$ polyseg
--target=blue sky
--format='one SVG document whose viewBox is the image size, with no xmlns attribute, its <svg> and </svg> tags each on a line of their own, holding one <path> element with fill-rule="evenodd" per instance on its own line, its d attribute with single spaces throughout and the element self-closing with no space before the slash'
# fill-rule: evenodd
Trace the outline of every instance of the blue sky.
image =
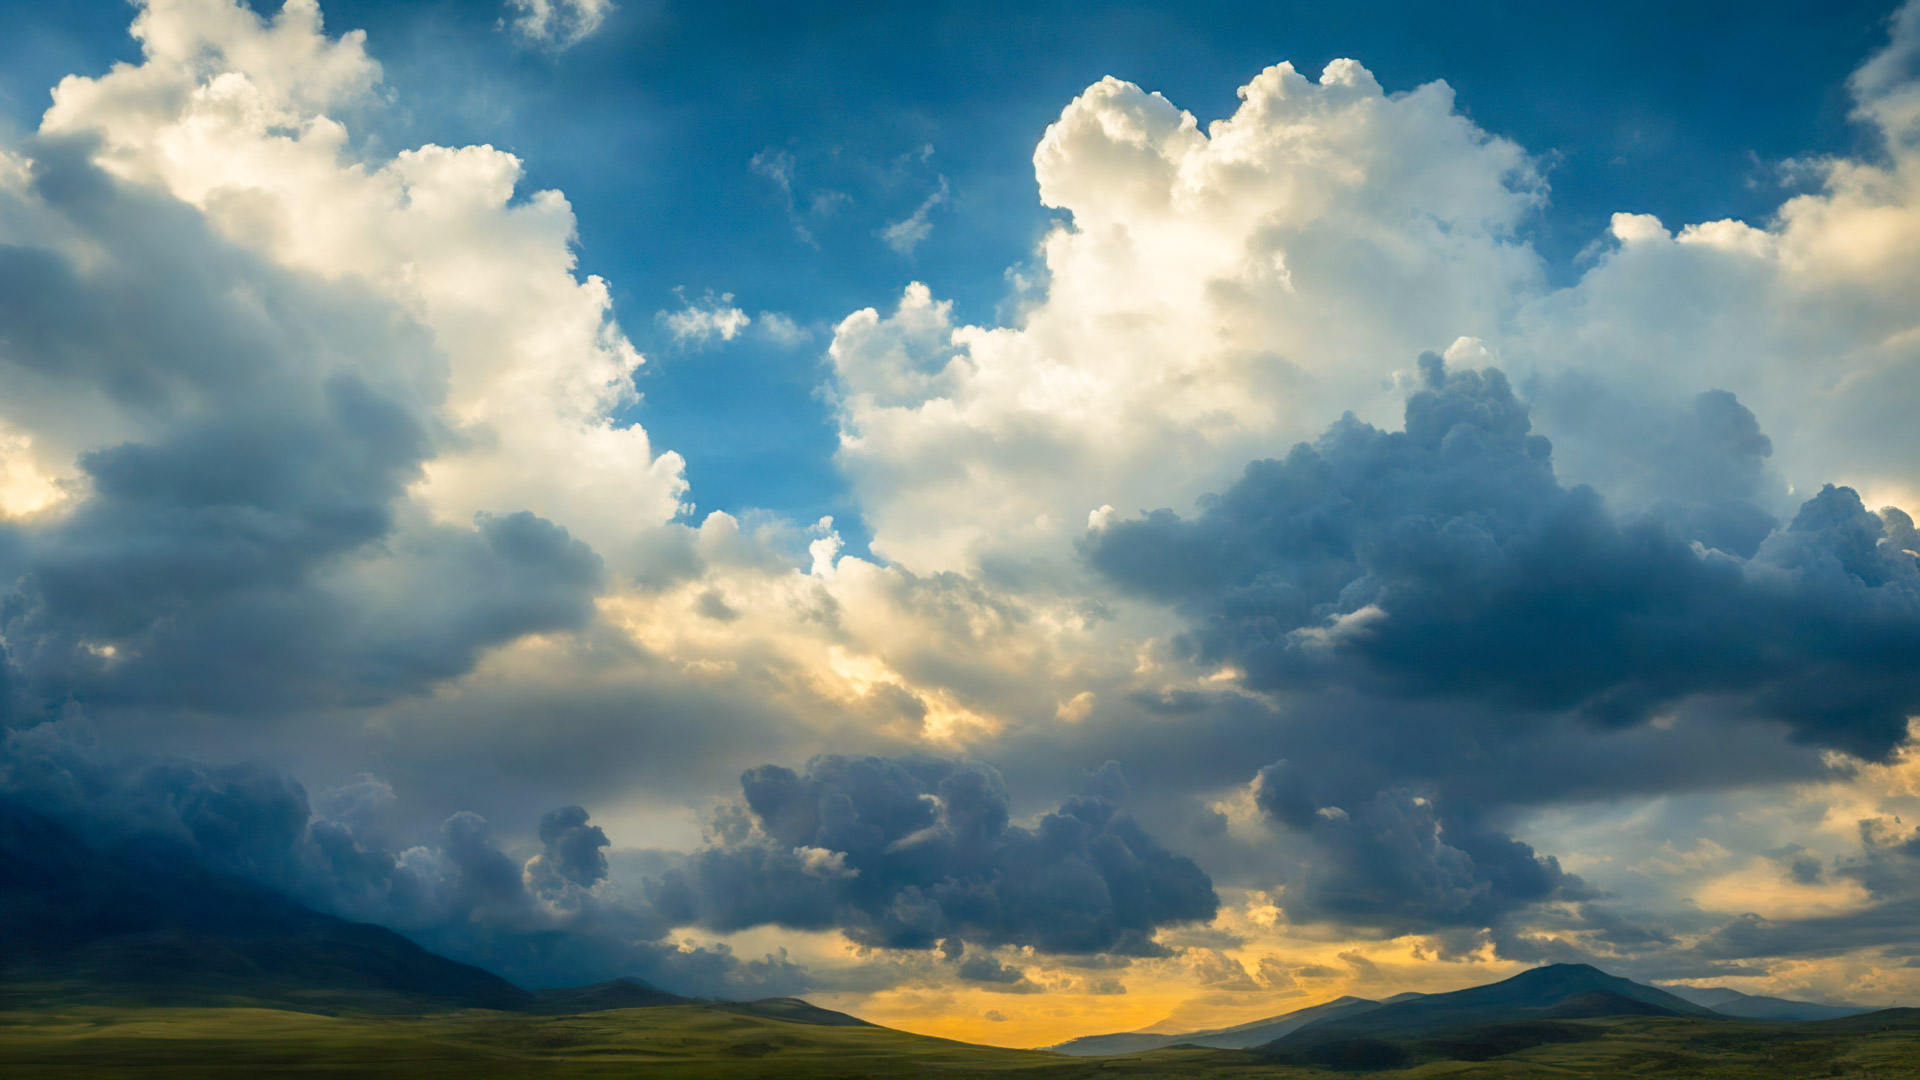
<svg viewBox="0 0 1920 1080">
<path fill-rule="evenodd" d="M 799 993 L 910 1029 L 1017 1046 L 1162 1022 L 1215 1027 L 1350 993 L 1450 988 L 1547 960 L 1587 961 L 1640 978 L 1882 1005 L 1920 1000 L 1920 838 L 1920 532 L 1920 4 L 990 5 L 109 0 L 0 8 L 0 792 L 104 838 L 159 830 L 196 858 L 533 984 L 638 975 L 700 995 Z"/>
</svg>

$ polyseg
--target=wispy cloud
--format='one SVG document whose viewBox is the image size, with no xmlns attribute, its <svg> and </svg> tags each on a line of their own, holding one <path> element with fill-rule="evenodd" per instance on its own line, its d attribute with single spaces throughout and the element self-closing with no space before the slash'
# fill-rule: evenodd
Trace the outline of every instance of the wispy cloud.
<svg viewBox="0 0 1920 1080">
<path fill-rule="evenodd" d="M 560 50 L 569 48 L 595 33 L 615 7 L 612 0 L 505 0 L 509 16 L 502 23 L 510 26 L 516 37 L 528 44 Z"/>
<path fill-rule="evenodd" d="M 783 346 L 794 347 L 810 339 L 813 335 L 813 329 L 798 323 L 788 315 L 778 312 L 762 312 L 753 322 L 761 335 Z"/>
<path fill-rule="evenodd" d="M 790 150 L 769 146 L 756 153 L 749 161 L 750 170 L 773 185 L 796 236 L 802 242 L 817 249 L 820 245 L 809 221 L 828 218 L 852 202 L 852 198 L 846 192 L 831 188 L 819 188 L 806 193 L 804 199 L 798 189 L 797 156 Z"/>
<path fill-rule="evenodd" d="M 949 199 L 950 187 L 946 177 L 939 176 L 937 189 L 931 193 L 910 216 L 902 220 L 888 223 L 880 232 L 880 236 L 892 249 L 901 254 L 908 255 L 930 235 L 933 227 L 930 217 L 931 212 Z"/>
</svg>

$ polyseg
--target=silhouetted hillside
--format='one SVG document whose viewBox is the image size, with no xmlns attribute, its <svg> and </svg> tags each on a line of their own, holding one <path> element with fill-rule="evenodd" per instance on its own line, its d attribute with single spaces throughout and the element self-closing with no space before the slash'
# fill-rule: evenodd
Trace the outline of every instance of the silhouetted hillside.
<svg viewBox="0 0 1920 1080">
<path fill-rule="evenodd" d="M 1392 1046 L 1402 1062 L 1428 1058 L 1482 1060 L 1544 1043 L 1575 1041 L 1598 1037 L 1596 1029 L 1563 1021 L 1628 1016 L 1716 1018 L 1717 1014 L 1659 989 L 1607 974 L 1587 965 L 1552 965 L 1531 970 L 1500 982 L 1449 993 L 1426 995 L 1348 1016 L 1312 1023 L 1261 1048 L 1262 1057 L 1276 1063 L 1309 1064 L 1338 1069 L 1398 1067 L 1354 1062 L 1384 1062 L 1395 1056 L 1385 1048 Z"/>
</svg>

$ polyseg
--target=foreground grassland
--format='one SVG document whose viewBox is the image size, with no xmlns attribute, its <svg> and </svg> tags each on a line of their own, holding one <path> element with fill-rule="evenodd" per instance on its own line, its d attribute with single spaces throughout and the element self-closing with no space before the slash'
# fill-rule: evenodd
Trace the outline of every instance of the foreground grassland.
<svg viewBox="0 0 1920 1080">
<path fill-rule="evenodd" d="M 425 1017 L 337 1016 L 248 1008 L 99 1008 L 0 1012 L 0 1074 L 49 1077 L 326 1076 L 435 1078 L 558 1077 L 742 1078 L 1032 1077 L 1036 1080 L 1137 1077 L 1306 1078 L 1373 1076 L 1426 1080 L 1559 1080 L 1624 1077 L 1777 1080 L 1840 1077 L 1920 1079 L 1920 1029 L 1821 1031 L 1819 1026 L 1657 1019 L 1596 1021 L 1605 1034 L 1594 1041 L 1539 1047 L 1486 1062 L 1435 1061 L 1393 1072 L 1361 1074 L 1262 1064 L 1253 1052 L 1173 1049 L 1129 1057 L 1073 1059 L 1037 1052 L 978 1047 L 877 1028 L 821 1028 L 686 1006 L 546 1017 L 479 1011 Z"/>
</svg>

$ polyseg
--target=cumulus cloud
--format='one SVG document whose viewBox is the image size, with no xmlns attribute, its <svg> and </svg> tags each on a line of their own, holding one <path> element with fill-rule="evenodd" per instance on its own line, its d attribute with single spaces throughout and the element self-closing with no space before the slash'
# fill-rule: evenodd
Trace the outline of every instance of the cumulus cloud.
<svg viewBox="0 0 1920 1080">
<path fill-rule="evenodd" d="M 758 829 L 740 842 L 699 852 L 654 884 L 654 903 L 663 918 L 728 931 L 769 923 L 804 929 L 838 928 L 858 944 L 928 950 L 940 944 L 1021 945 L 1053 953 L 1162 954 L 1150 936 L 1163 925 L 1211 919 L 1219 905 L 1209 879 L 1192 861 L 1167 851 L 1111 798 L 1124 792 L 1116 766 L 1095 775 L 1086 795 L 1067 800 L 1029 828 L 1011 823 L 1008 794 L 999 773 L 989 767 L 932 758 L 903 760 L 825 756 L 812 761 L 803 775 L 775 765 L 757 768 L 742 776 L 743 796 Z M 1023 978 L 983 954 L 962 964 L 963 979 L 1016 984 Z"/>
<path fill-rule="evenodd" d="M 512 30 L 518 38 L 529 44 L 557 49 L 569 48 L 595 33 L 615 7 L 613 0 L 505 0 Z"/>
<path fill-rule="evenodd" d="M 857 311 L 840 324 L 832 350 L 843 436 L 841 461 L 867 508 L 876 550 L 917 571 L 968 568 L 993 555 L 1031 558 L 1069 542 L 1090 509 L 1164 504 L 1219 475 L 1222 462 L 1295 430 L 1321 408 L 1375 401 L 1380 379 L 1432 341 L 1492 331 L 1541 277 L 1537 258 L 1514 234 L 1545 192 L 1524 152 L 1459 117 L 1444 83 L 1389 97 L 1362 66 L 1339 60 L 1313 82 L 1281 63 L 1241 90 L 1241 109 L 1206 132 L 1165 98 L 1112 78 L 1087 89 L 1048 130 L 1034 157 L 1042 202 L 1072 215 L 1042 242 L 1046 293 L 1007 328 L 958 326 L 926 285 L 911 286 L 893 312 Z"/>
<path fill-rule="evenodd" d="M 378 703 L 466 673 L 486 650 L 532 634 L 584 628 L 606 580 L 593 542 L 620 552 L 674 514 L 683 486 L 677 457 L 652 455 L 643 431 L 607 418 L 633 395 L 629 374 L 640 360 L 609 319 L 605 285 L 573 277 L 571 212 L 553 192 L 514 202 L 518 162 L 489 148 L 423 148 L 365 164 L 327 110 L 369 100 L 380 77 L 358 34 L 327 38 L 313 3 L 289 3 L 269 21 L 228 2 L 146 4 L 133 25 L 145 59 L 99 78 L 64 79 L 37 137 L 21 146 L 24 181 L 0 189 L 0 331 L 9 386 L 0 425 L 27 460 L 8 471 L 41 481 L 34 503 L 6 522 L 4 637 L 27 693 L 39 702 L 251 712 Z M 597 491 L 617 475 L 629 498 L 607 501 Z"/>
<path fill-rule="evenodd" d="M 1 620 L 10 652 L 41 699 L 259 710 L 383 699 L 468 670 L 481 649 L 531 632 L 581 627 L 601 579 L 600 559 L 561 529 L 524 511 L 441 525 L 407 509 L 406 487 L 420 481 L 438 439 L 430 336 L 415 322 L 366 290 L 287 273 L 211 234 L 197 212 L 104 175 L 86 160 L 84 143 L 49 139 L 36 145 L 35 181 L 22 202 L 58 240 L 46 245 L 0 245 L 0 277 L 10 282 L 0 320 L 10 344 L 0 361 L 22 392 L 9 405 L 38 412 L 30 422 L 42 445 L 79 444 L 63 499 L 13 526 L 12 599 Z M 79 243 L 110 258 L 77 258 Z"/>
<path fill-rule="evenodd" d="M 1258 462 L 1190 522 L 1163 511 L 1089 534 L 1089 558 L 1115 581 L 1182 607 L 1197 623 L 1191 644 L 1199 658 L 1236 664 L 1258 690 L 1324 684 L 1364 693 L 1475 700 L 1496 708 L 1572 712 L 1600 725 L 1638 724 L 1692 696 L 1713 695 L 1723 711 L 1784 723 L 1801 739 L 1871 758 L 1885 758 L 1906 736 L 1907 717 L 1920 710 L 1920 687 L 1901 658 L 1920 645 L 1920 563 L 1908 552 L 1912 520 L 1897 508 L 1871 514 L 1850 489 L 1827 487 L 1779 530 L 1759 507 L 1738 505 L 1737 489 L 1702 488 L 1698 503 L 1623 521 L 1590 488 L 1564 488 L 1553 473 L 1550 449 L 1499 371 L 1447 373 L 1437 355 L 1423 359 L 1425 387 L 1408 398 L 1405 431 L 1386 433 L 1349 417 L 1282 460 Z M 1765 439 L 1731 396 L 1709 395 L 1694 418 L 1706 430 L 1688 443 L 1727 451 L 1737 465 L 1760 455 Z M 1748 557 L 1704 545 L 1710 539 L 1749 552 Z M 1745 438 L 1720 439 L 1728 425 Z"/>
<path fill-rule="evenodd" d="M 611 419 L 638 398 L 630 377 L 642 360 L 613 321 L 606 282 L 576 277 L 572 209 L 558 191 L 519 192 L 520 160 L 490 146 L 420 148 L 365 157 L 335 113 L 378 102 L 380 72 L 359 32 L 328 37 L 312 0 L 286 5 L 269 20 L 227 0 L 169 0 L 147 4 L 133 23 L 143 60 L 96 78 L 64 78 L 42 123 L 42 134 L 92 141 L 91 161 L 117 178 L 180 200 L 199 212 L 222 239 L 286 269 L 370 293 L 404 313 L 426 336 L 413 346 L 428 369 L 413 375 L 443 438 L 408 490 L 412 499 L 437 520 L 466 523 L 478 512 L 533 511 L 602 551 L 624 549 L 636 533 L 673 518 L 686 484 L 678 455 L 654 453 L 644 430 Z M 118 431 L 97 431 L 43 453 L 74 453 L 117 437 Z M 33 432 L 45 421 L 6 411 L 10 427 Z"/>
</svg>

